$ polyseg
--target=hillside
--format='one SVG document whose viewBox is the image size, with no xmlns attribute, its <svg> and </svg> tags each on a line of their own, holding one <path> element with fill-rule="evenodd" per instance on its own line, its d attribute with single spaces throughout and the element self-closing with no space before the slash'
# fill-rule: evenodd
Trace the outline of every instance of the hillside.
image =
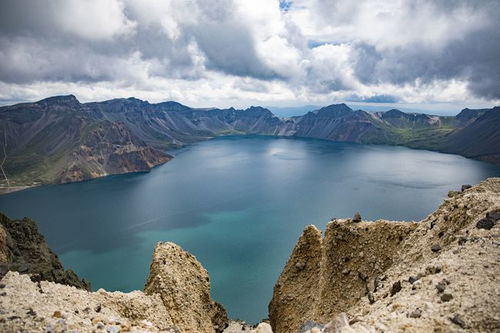
<svg viewBox="0 0 500 333">
<path fill-rule="evenodd" d="M 445 151 L 461 155 L 494 163 L 499 163 L 500 159 L 500 106 L 480 113 L 478 118 L 462 129 L 454 132 L 448 137 L 444 145 Z"/>
<path fill-rule="evenodd" d="M 90 179 L 111 174 L 139 171 L 146 171 L 156 165 L 167 162 L 171 157 L 167 154 L 152 148 L 134 134 L 120 122 L 112 122 L 84 107 L 75 97 L 70 95 L 50 98 L 34 103 L 29 103 L 0 108 L 0 128 L 5 160 L 3 167 L 11 186 L 17 186 L 52 183 L 62 183 Z"/>
<path fill-rule="evenodd" d="M 166 150 L 222 135 L 252 134 L 301 137 L 370 144 L 401 145 L 414 148 L 427 149 L 453 153 L 494 163 L 500 164 L 500 112 L 498 107 L 490 110 L 464 110 L 454 118 L 403 112 L 394 109 L 384 112 L 370 112 L 350 109 L 346 104 L 335 104 L 312 111 L 302 116 L 280 119 L 267 109 L 260 107 L 252 107 L 243 110 L 233 109 L 194 109 L 175 102 L 152 104 L 135 98 L 117 99 L 100 102 L 80 103 L 73 95 L 52 97 L 33 103 L 25 103 L 0 108 L 0 142 L 3 156 L 0 170 L 2 175 L 1 190 L 5 192 L 39 184 L 60 183 L 85 180 L 120 173 L 146 171 L 171 159 Z"/>
</svg>

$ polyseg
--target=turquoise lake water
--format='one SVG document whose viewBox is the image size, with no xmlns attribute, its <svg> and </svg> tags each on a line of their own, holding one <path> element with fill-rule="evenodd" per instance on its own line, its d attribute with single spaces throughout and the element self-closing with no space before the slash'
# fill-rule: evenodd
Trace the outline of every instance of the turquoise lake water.
<svg viewBox="0 0 500 333">
<path fill-rule="evenodd" d="M 155 243 L 159 241 L 173 241 L 194 254 L 210 273 L 213 297 L 224 305 L 232 318 L 239 318 L 252 323 L 266 317 L 273 286 L 303 228 L 309 224 L 316 224 L 321 230 L 332 217 L 350 217 L 358 210 L 364 219 L 420 220 L 436 209 L 451 189 L 459 189 L 461 184 L 474 184 L 488 177 L 500 175 L 499 167 L 453 155 L 396 147 L 349 144 L 307 139 L 244 136 L 240 137 L 222 137 L 196 144 L 172 153 L 175 157 L 172 161 L 147 173 L 112 176 L 86 182 L 42 187 L 0 196 L 0 210 L 12 218 L 27 216 L 37 221 L 50 246 L 59 254 L 64 265 L 91 281 L 94 289 L 130 291 L 143 288 Z"/>
</svg>

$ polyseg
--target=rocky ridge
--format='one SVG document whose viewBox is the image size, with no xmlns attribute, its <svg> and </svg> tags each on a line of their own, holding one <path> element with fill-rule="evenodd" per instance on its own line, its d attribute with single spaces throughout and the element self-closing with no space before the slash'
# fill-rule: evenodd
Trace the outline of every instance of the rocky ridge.
<svg viewBox="0 0 500 333">
<path fill-rule="evenodd" d="M 46 281 L 33 282 L 28 275 L 10 271 L 1 279 L 0 300 L 0 331 L 5 332 L 27 331 L 32 332 L 170 332 L 221 332 L 227 325 L 227 317 L 224 309 L 211 299 L 209 280 L 206 270 L 197 262 L 196 258 L 173 243 L 158 243 L 154 251 L 149 278 L 144 291 L 134 291 L 129 293 L 109 292 L 101 289 L 96 292 L 90 292 L 73 287 Z"/>
<path fill-rule="evenodd" d="M 27 218 L 20 220 L 13 220 L 0 213 L 0 278 L 4 276 L 8 270 L 20 272 L 21 273 L 30 274 L 32 280 L 36 282 L 42 280 L 51 281 L 67 285 L 74 286 L 81 289 L 90 290 L 90 283 L 84 279 L 80 279 L 73 271 L 64 269 L 56 254 L 48 247 L 43 236 L 39 232 L 35 222 Z"/>
<path fill-rule="evenodd" d="M 494 163 L 500 164 L 500 108 L 477 110 L 465 109 L 455 117 L 450 117 L 402 112 L 394 109 L 384 112 L 368 112 L 361 110 L 353 110 L 344 104 L 333 104 L 303 115 L 280 119 L 267 109 L 260 107 L 252 107 L 245 109 L 192 108 L 175 102 L 151 103 L 134 98 L 121 98 L 101 102 L 81 103 L 73 95 L 52 97 L 36 102 L 0 107 L 0 154 L 4 160 L 1 166 L 0 192 L 7 192 L 41 184 L 79 181 L 118 173 L 146 171 L 171 159 L 165 150 L 222 135 L 234 135 L 249 134 L 315 138 L 336 141 L 370 144 L 400 145 L 417 148 L 453 153 Z"/>
<path fill-rule="evenodd" d="M 500 218 L 500 178 L 491 178 L 472 188 L 464 187 L 462 192 L 450 192 L 450 197 L 436 211 L 420 222 L 368 221 L 356 222 L 350 219 L 335 219 L 327 225 L 324 236 L 313 226 L 307 226 L 294 249 L 275 287 L 269 310 L 271 324 L 275 333 L 294 332 L 415 332 L 495 331 L 500 329 L 500 285 L 498 278 L 500 271 L 500 232 L 498 222 Z"/>
</svg>

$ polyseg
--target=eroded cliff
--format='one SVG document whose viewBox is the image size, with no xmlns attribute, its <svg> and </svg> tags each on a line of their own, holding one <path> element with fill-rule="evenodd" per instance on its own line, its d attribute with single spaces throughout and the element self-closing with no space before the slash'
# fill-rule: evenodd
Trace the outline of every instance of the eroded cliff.
<svg viewBox="0 0 500 333">
<path fill-rule="evenodd" d="M 327 225 L 324 237 L 314 226 L 308 226 L 295 247 L 275 287 L 269 310 L 271 324 L 275 333 L 316 331 L 333 332 L 401 331 L 412 332 L 436 331 L 444 332 L 468 329 L 475 331 L 490 331 L 500 329 L 500 284 L 497 278 L 500 273 L 500 238 L 498 222 L 500 218 L 500 178 L 494 178 L 461 192 L 451 192 L 450 197 L 436 211 L 421 222 L 398 222 L 390 221 L 358 222 L 342 219 L 333 220 Z"/>
<path fill-rule="evenodd" d="M 172 243 L 158 243 L 154 251 L 149 278 L 144 291 L 135 291 L 128 293 L 100 291 L 91 292 L 47 281 L 33 282 L 28 275 L 21 275 L 16 272 L 9 271 L 1 281 L 0 314 L 0 332 L 28 331 L 33 332 L 118 332 L 122 331 L 141 332 L 193 332 L 210 333 L 222 331 L 227 325 L 227 317 L 224 309 L 211 299 L 208 273 L 193 256 Z"/>
<path fill-rule="evenodd" d="M 8 270 L 15 271 L 26 274 L 30 274 L 32 281 L 46 280 L 76 287 L 82 289 L 90 290 L 90 283 L 84 279 L 80 279 L 73 271 L 64 269 L 56 254 L 49 248 L 43 236 L 39 233 L 38 228 L 35 222 L 27 218 L 21 220 L 11 219 L 0 213 L 0 278 L 4 276 Z"/>
</svg>

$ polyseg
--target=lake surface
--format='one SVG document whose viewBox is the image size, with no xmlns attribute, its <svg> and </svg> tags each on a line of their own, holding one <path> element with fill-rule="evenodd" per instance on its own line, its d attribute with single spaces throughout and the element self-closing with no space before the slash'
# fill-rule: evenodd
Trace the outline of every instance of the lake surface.
<svg viewBox="0 0 500 333">
<path fill-rule="evenodd" d="M 437 208 L 449 191 L 467 183 L 474 184 L 490 176 L 500 176 L 498 167 L 454 155 L 396 147 L 349 144 L 317 140 L 250 136 L 246 137 L 223 137 L 199 143 L 172 153 L 176 159 L 147 173 L 111 176 L 87 182 L 42 187 L 0 196 L 0 210 L 12 218 L 27 216 L 37 221 L 50 246 L 59 254 L 64 265 L 91 281 L 94 289 L 130 291 L 144 287 L 155 242 L 172 241 L 194 254 L 210 273 L 213 297 L 225 306 L 231 317 L 254 322 L 266 317 L 273 286 L 303 228 L 308 224 L 315 224 L 322 229 L 331 217 L 350 217 L 358 210 L 364 219 L 420 220 Z"/>
</svg>

